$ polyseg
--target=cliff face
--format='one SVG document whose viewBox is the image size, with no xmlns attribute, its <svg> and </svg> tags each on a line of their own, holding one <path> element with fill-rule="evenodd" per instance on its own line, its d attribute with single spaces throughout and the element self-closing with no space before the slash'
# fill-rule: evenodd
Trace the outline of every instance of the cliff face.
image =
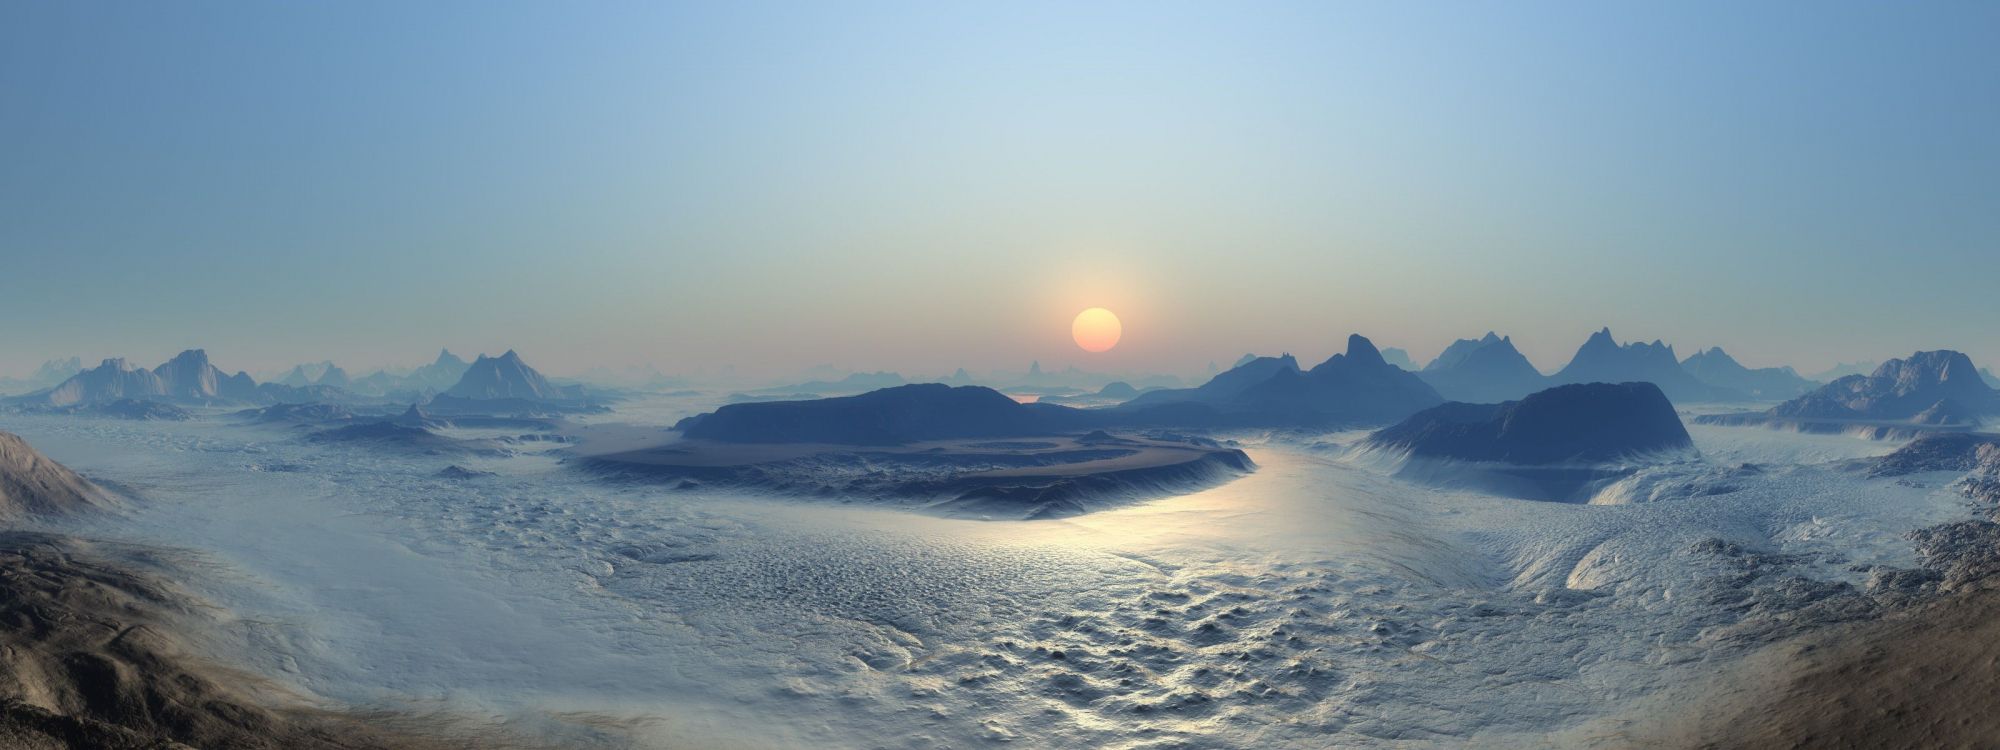
<svg viewBox="0 0 2000 750">
<path fill-rule="evenodd" d="M 1564 385 L 1530 395 L 1519 401 L 1488 405 L 1452 402 L 1421 412 L 1368 438 L 1369 445 L 1405 450 L 1422 457 L 1527 465 L 1608 462 L 1636 454 L 1691 448 L 1692 442 L 1674 409 L 1659 388 L 1649 383 Z"/>
</svg>

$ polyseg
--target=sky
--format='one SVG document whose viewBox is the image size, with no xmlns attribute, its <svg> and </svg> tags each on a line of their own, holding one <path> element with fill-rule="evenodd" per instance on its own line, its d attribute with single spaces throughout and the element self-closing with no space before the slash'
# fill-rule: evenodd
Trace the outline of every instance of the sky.
<svg viewBox="0 0 2000 750">
<path fill-rule="evenodd" d="M 512 348 L 554 373 L 596 365 L 782 372 L 817 364 L 918 373 L 1043 366 L 1194 372 L 1250 351 L 1323 359 L 1357 331 L 1426 360 L 1454 339 L 1501 331 L 1546 371 L 1558 368 L 1591 331 L 1609 325 L 1621 340 L 1668 340 L 1684 354 L 1719 344 L 1750 365 L 1825 366 L 1947 346 L 2000 366 L 2000 3 L 1702 3 L 388 3 L 13 3 L 0 7 L 0 373 L 26 373 L 46 358 L 127 356 L 147 364 L 202 346 L 225 368 L 267 371 L 330 358 L 353 370 Z M 1069 339 L 1071 317 L 1099 305 L 1123 318 L 1125 338 L 1109 353 L 1085 353 Z"/>
</svg>

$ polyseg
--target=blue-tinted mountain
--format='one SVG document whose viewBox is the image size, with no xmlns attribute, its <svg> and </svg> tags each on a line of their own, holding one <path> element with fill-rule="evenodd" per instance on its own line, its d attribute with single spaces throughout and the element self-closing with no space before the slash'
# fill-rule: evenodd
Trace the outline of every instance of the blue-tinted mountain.
<svg viewBox="0 0 2000 750">
<path fill-rule="evenodd" d="M 1772 417 L 1830 420 L 1887 420 L 1908 421 L 1923 417 L 1931 420 L 1952 416 L 1962 420 L 2000 414 L 2000 392 L 1986 384 L 1968 357 L 1953 350 L 1917 352 L 1906 359 L 1890 359 L 1871 374 L 1846 376 L 1804 396 L 1781 404 L 1766 413 Z"/>
<path fill-rule="evenodd" d="M 1347 350 L 1304 372 L 1280 369 L 1270 378 L 1245 390 L 1229 407 L 1234 410 L 1254 415 L 1273 425 L 1331 425 L 1397 421 L 1417 411 L 1444 402 L 1443 398 L 1417 375 L 1388 364 L 1368 339 L 1357 334 L 1349 336 Z"/>
<path fill-rule="evenodd" d="M 1238 398 L 1247 390 L 1269 380 L 1280 372 L 1298 373 L 1300 369 L 1295 358 L 1288 353 L 1275 357 L 1251 355 L 1247 354 L 1230 369 L 1218 374 L 1202 385 L 1194 388 L 1156 390 L 1141 395 L 1126 405 L 1141 406 L 1182 402 L 1194 402 L 1215 405 L 1226 404 Z"/>
<path fill-rule="evenodd" d="M 753 396 L 805 394 L 847 395 L 904 385 L 909 383 L 901 374 L 889 371 L 849 373 L 837 379 L 818 379 L 796 384 L 757 389 L 748 393 Z"/>
<path fill-rule="evenodd" d="M 1449 403 L 1419 412 L 1395 426 L 1373 433 L 1366 442 L 1374 446 L 1407 451 L 1419 457 L 1526 465 L 1609 462 L 1634 455 L 1691 448 L 1691 439 L 1672 404 L 1657 386 L 1647 382 L 1564 385 L 1535 393 L 1523 399 L 1496 404 Z"/>
<path fill-rule="evenodd" d="M 515 351 L 509 350 L 499 357 L 480 356 L 445 394 L 454 398 L 477 400 L 515 399 L 531 401 L 547 401 L 564 399 L 570 396 L 551 384 L 543 375 L 525 363 Z"/>
<path fill-rule="evenodd" d="M 1990 387 L 2000 389 L 2000 375 L 1997 375 L 1987 368 L 1980 368 L 1979 372 L 1983 381 Z"/>
<path fill-rule="evenodd" d="M 1491 403 L 1519 399 L 1546 387 L 1550 379 L 1533 366 L 1513 345 L 1510 338 L 1490 332 L 1480 339 L 1461 339 L 1454 342 L 1420 372 L 1419 377 L 1434 388 L 1447 400 L 1477 403 Z"/>
<path fill-rule="evenodd" d="M 1060 406 L 1023 404 L 989 388 L 974 386 L 956 387 L 933 383 L 898 386 L 858 395 L 811 400 L 728 404 L 713 412 L 684 420 L 677 426 L 687 438 L 746 443 L 826 443 L 856 445 L 888 445 L 940 439 L 1042 435 L 1079 427 L 1083 422 L 1082 412 Z"/>
<path fill-rule="evenodd" d="M 299 388 L 316 385 L 332 386 L 346 390 L 353 390 L 355 384 L 346 371 L 330 361 L 297 365 L 274 382 L 283 385 Z"/>
<path fill-rule="evenodd" d="M 1829 382 L 1852 375 L 1868 375 L 1880 367 L 1881 362 L 1871 361 L 1863 361 L 1852 363 L 1840 363 L 1826 370 L 1808 375 L 1809 379 L 1821 382 Z"/>
<path fill-rule="evenodd" d="M 1115 381 L 1105 385 L 1096 392 L 1097 397 L 1107 399 L 1128 400 L 1139 395 L 1140 391 L 1129 383 L 1122 381 Z"/>
<path fill-rule="evenodd" d="M 427 389 L 441 392 L 457 384 L 470 368 L 471 364 L 453 354 L 447 349 L 441 349 L 437 358 L 430 364 L 418 367 L 402 379 L 404 387 L 420 390 Z"/>
<path fill-rule="evenodd" d="M 1683 369 L 1672 347 L 1657 340 L 1649 344 L 1637 342 L 1621 345 L 1613 338 L 1608 327 L 1590 336 L 1567 366 L 1550 378 L 1553 383 L 1560 384 L 1603 382 L 1649 382 L 1657 385 L 1668 398 L 1678 402 L 1726 401 L 1746 399 L 1748 394 L 1704 383 Z"/>
<path fill-rule="evenodd" d="M 1719 347 L 1714 347 L 1691 356 L 1682 362 L 1683 369 L 1704 383 L 1741 392 L 1755 399 L 1776 401 L 1794 398 L 1818 388 L 1821 384 L 1803 377 L 1790 367 L 1780 367 L 1752 369 L 1742 365 Z"/>
<path fill-rule="evenodd" d="M 338 366 L 328 362 L 327 368 L 313 384 L 346 389 L 352 388 L 352 381 L 346 371 Z"/>
<path fill-rule="evenodd" d="M 1409 371 L 1417 371 L 1418 369 L 1406 350 L 1400 348 L 1390 347 L 1381 349 L 1381 355 L 1386 362 L 1401 369 Z"/>
<path fill-rule="evenodd" d="M 1300 370 L 1293 356 L 1251 358 L 1196 388 L 1151 391 L 1115 408 L 1124 418 L 1142 422 L 1196 426 L 1318 427 L 1395 421 L 1445 400 L 1415 374 L 1388 364 L 1368 339 L 1357 334 L 1349 338 L 1347 352 L 1335 355 L 1310 370 Z M 1145 410 L 1154 410 L 1149 417 L 1140 413 Z"/>
</svg>

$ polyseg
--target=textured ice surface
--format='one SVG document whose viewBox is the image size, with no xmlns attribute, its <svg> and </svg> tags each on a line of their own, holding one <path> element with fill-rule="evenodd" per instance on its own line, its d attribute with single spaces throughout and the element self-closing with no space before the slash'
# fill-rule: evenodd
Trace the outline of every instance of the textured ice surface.
<svg viewBox="0 0 2000 750">
<path fill-rule="evenodd" d="M 493 716 L 570 741 L 648 746 L 965 747 L 1002 739 L 1033 747 L 1253 747 L 1537 745 L 1712 669 L 1756 642 L 1744 635 L 1825 586 L 1859 583 L 1867 566 L 1910 564 L 1906 530 L 1962 516 L 1959 497 L 1925 477 L 1870 481 L 1821 463 L 1894 449 L 1893 444 L 1755 430 L 1696 428 L 1694 437 L 1717 473 L 1755 462 L 1762 470 L 1731 475 L 1729 491 L 1611 506 L 1540 503 L 1419 487 L 1337 458 L 1355 434 L 1248 446 L 1261 471 L 1213 490 L 1055 522 L 963 522 L 850 505 L 596 485 L 543 450 L 505 458 L 403 456 L 299 440 L 297 432 L 208 421 L 180 424 L 12 416 L 0 423 L 81 472 L 125 485 L 144 499 L 129 513 L 91 523 L 94 533 L 200 550 L 197 586 L 240 616 L 226 637 L 248 645 L 247 660 L 330 698 L 398 708 L 444 708 Z M 627 411 L 658 424 L 690 410 L 686 404 L 646 402 Z M 441 477 L 450 463 L 494 476 Z"/>
</svg>

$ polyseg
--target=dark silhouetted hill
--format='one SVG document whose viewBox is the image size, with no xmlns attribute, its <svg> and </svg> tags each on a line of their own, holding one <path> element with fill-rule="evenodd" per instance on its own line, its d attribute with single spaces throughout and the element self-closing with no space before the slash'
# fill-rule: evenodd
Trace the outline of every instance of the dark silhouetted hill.
<svg viewBox="0 0 2000 750">
<path fill-rule="evenodd" d="M 826 443 L 860 445 L 890 445 L 927 440 L 1050 434 L 1081 426 L 1085 421 L 1080 411 L 1059 406 L 1022 404 L 988 387 L 915 384 L 878 390 L 859 395 L 810 400 L 728 404 L 711 413 L 683 420 L 677 427 L 688 438 L 747 443 Z"/>
<path fill-rule="evenodd" d="M 1374 433 L 1366 441 L 1372 446 L 1404 450 L 1421 457 L 1528 465 L 1607 462 L 1638 454 L 1691 448 L 1691 439 L 1672 405 L 1658 387 L 1648 382 L 1563 385 L 1533 394 L 1521 400 L 1495 404 L 1448 403 L 1418 413 L 1392 427 Z"/>
</svg>

